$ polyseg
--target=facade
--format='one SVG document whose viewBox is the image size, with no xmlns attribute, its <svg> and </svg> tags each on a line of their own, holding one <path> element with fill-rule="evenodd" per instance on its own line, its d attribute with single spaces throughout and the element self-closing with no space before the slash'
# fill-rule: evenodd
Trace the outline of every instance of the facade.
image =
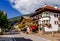
<svg viewBox="0 0 60 41">
<path fill-rule="evenodd" d="M 39 23 L 40 28 L 43 28 L 45 32 L 59 31 L 60 29 L 60 9 L 58 8 L 56 8 L 52 6 L 45 6 L 45 7 L 37 9 L 35 14 L 32 15 L 31 18 L 34 19 L 38 20 L 38 25 Z"/>
</svg>

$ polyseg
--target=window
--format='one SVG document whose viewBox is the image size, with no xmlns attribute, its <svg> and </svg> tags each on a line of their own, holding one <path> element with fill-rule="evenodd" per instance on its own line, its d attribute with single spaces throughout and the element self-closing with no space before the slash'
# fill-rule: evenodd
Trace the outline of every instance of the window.
<svg viewBox="0 0 60 41">
<path fill-rule="evenodd" d="M 60 21 L 58 21 L 58 27 L 60 27 Z"/>
<path fill-rule="evenodd" d="M 50 22 L 50 20 L 43 20 L 42 23 L 47 24 L 51 23 Z"/>
<path fill-rule="evenodd" d="M 54 21 L 54 24 L 58 24 L 58 21 Z"/>
<path fill-rule="evenodd" d="M 46 23 L 50 23 L 50 20 L 46 20 Z"/>
<path fill-rule="evenodd" d="M 36 16 L 33 18 L 36 19 Z"/>
<path fill-rule="evenodd" d="M 60 17 L 58 17 L 59 22 L 60 21 Z"/>
<path fill-rule="evenodd" d="M 43 12 L 42 17 L 49 16 L 49 13 L 47 12 Z"/>
<path fill-rule="evenodd" d="M 35 18 L 31 17 L 31 21 L 32 20 Z"/>
<path fill-rule="evenodd" d="M 54 17 L 58 17 L 58 14 L 54 14 Z"/>
<path fill-rule="evenodd" d="M 43 16 L 39 14 L 39 18 L 41 18 Z"/>
<path fill-rule="evenodd" d="M 58 21 L 58 24 L 60 24 L 60 21 Z"/>
<path fill-rule="evenodd" d="M 51 24 L 45 24 L 45 26 L 50 27 L 51 27 Z"/>
<path fill-rule="evenodd" d="M 44 25 L 45 21 L 45 20 L 43 20 L 42 22 Z"/>
<path fill-rule="evenodd" d="M 60 24 L 58 24 L 58 27 L 60 27 Z"/>
</svg>

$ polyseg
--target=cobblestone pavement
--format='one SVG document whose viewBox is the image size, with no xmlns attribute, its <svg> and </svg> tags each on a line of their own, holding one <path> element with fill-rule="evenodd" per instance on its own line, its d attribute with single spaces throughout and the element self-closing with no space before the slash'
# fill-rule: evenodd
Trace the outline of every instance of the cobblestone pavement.
<svg viewBox="0 0 60 41">
<path fill-rule="evenodd" d="M 3 40 L 8 41 L 49 41 L 51 40 L 47 40 L 43 38 L 39 37 L 26 34 L 20 33 L 20 34 L 8 35 L 4 35 L 0 36 L 2 37 L 0 40 L 2 40 L 5 41 Z"/>
</svg>

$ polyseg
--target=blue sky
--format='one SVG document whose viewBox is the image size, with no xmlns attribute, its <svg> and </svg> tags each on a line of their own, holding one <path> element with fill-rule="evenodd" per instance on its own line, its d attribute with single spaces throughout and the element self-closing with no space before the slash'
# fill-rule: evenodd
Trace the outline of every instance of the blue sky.
<svg viewBox="0 0 60 41">
<path fill-rule="evenodd" d="M 7 17 L 10 18 L 18 16 L 19 16 L 23 15 L 15 9 L 13 8 L 12 7 L 8 1 L 4 0 L 0 0 L 0 10 L 7 12 Z"/>
<path fill-rule="evenodd" d="M 31 14 L 35 12 L 35 10 L 41 7 L 44 7 L 44 4 L 46 4 L 50 6 L 54 6 L 55 8 L 56 4 L 59 9 L 60 7 L 60 0 L 52 0 L 54 1 L 50 0 L 0 0 L 0 10 L 7 12 L 7 17 L 10 18 L 23 15 L 27 14 Z"/>
</svg>

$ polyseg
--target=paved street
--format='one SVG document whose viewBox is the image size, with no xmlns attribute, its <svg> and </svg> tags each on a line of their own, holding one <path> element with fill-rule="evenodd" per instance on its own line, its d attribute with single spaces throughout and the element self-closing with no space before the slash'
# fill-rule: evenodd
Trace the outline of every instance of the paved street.
<svg viewBox="0 0 60 41">
<path fill-rule="evenodd" d="M 26 34 L 20 33 L 21 34 L 16 34 L 12 35 L 14 34 L 10 35 L 6 35 L 0 36 L 1 37 L 2 37 L 0 40 L 1 40 L 5 41 L 3 40 L 8 41 L 50 41 L 43 38 L 39 37 Z"/>
</svg>

